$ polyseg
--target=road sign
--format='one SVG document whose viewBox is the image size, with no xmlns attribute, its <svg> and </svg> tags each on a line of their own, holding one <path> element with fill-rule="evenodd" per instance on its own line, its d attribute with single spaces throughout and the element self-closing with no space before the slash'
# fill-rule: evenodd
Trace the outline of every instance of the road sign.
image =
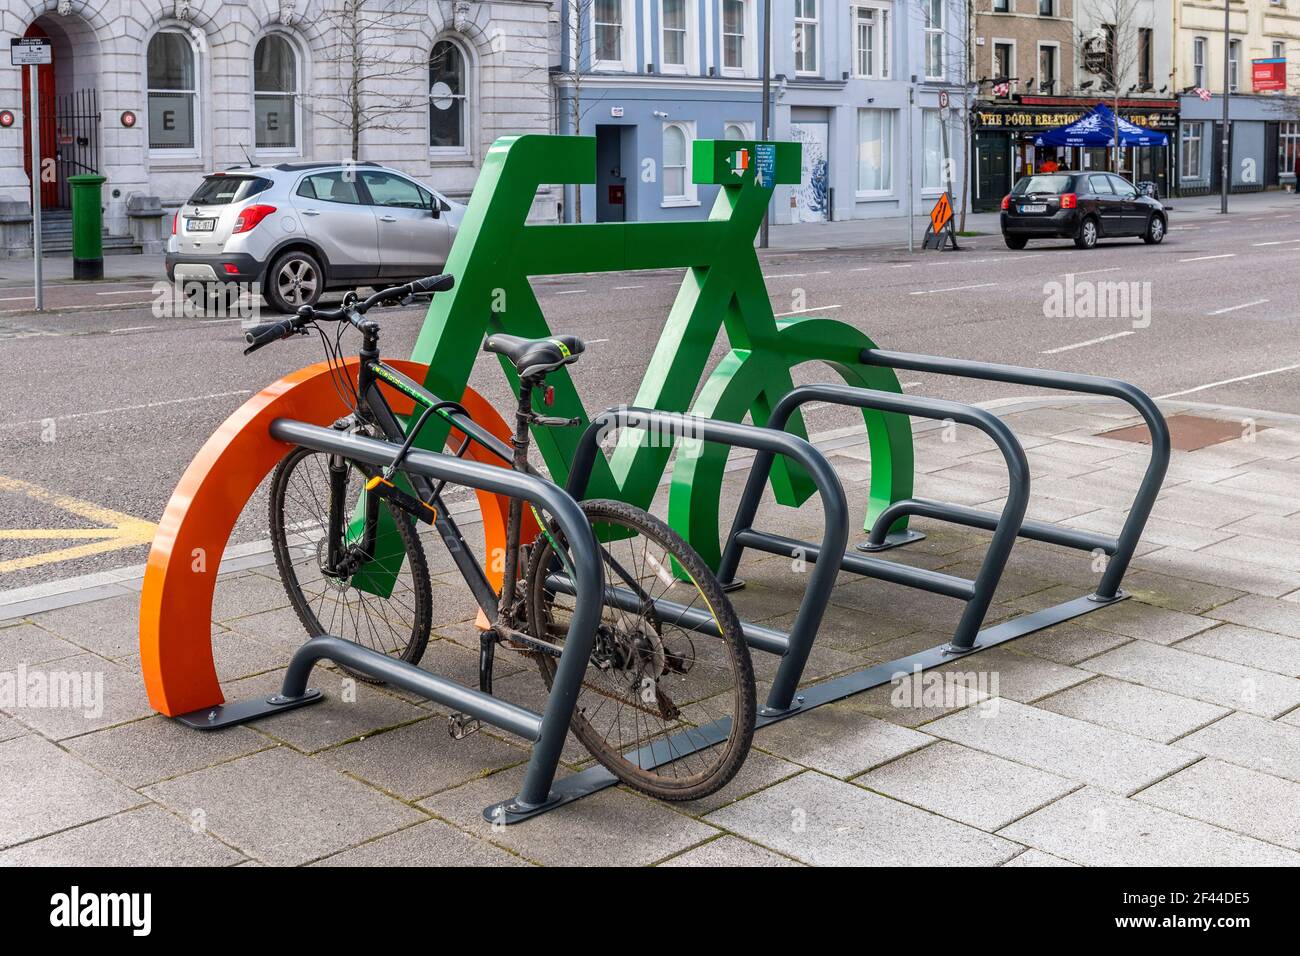
<svg viewBox="0 0 1300 956">
<path fill-rule="evenodd" d="M 946 191 L 940 197 L 931 211 L 930 216 L 932 231 L 936 235 L 942 231 L 952 218 L 953 210 Z"/>
<path fill-rule="evenodd" d="M 47 65 L 52 63 L 52 45 L 50 40 L 43 38 L 11 38 L 10 42 L 11 54 L 11 65 L 18 66 L 41 65 Z"/>
<path fill-rule="evenodd" d="M 771 143 L 757 143 L 755 147 L 755 184 L 761 186 L 766 186 L 775 182 L 776 170 L 776 146 Z"/>
<path fill-rule="evenodd" d="M 947 90 L 940 90 L 938 96 L 938 101 L 940 109 L 947 109 L 949 106 L 949 94 Z"/>
</svg>

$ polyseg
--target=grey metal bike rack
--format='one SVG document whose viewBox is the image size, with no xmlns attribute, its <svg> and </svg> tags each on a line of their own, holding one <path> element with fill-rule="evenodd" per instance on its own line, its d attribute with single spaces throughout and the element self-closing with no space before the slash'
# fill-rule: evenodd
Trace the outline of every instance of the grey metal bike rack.
<svg viewBox="0 0 1300 956">
<path fill-rule="evenodd" d="M 743 634 L 749 647 L 784 657 L 765 705 L 755 721 L 760 727 L 885 684 L 904 674 L 935 667 L 1123 600 L 1119 587 L 1162 483 L 1169 459 L 1169 434 L 1164 418 L 1149 397 L 1128 383 L 1106 378 L 866 349 L 863 362 L 1105 395 L 1125 400 L 1142 415 L 1152 434 L 1152 457 L 1120 535 L 1112 537 L 1024 519 L 1030 492 L 1029 468 L 1022 445 L 1005 423 L 988 411 L 956 402 L 836 385 L 804 385 L 781 398 L 764 428 L 645 409 L 610 410 L 595 419 L 581 440 L 566 488 L 580 499 L 590 477 L 600 432 L 610 428 L 647 428 L 757 451 L 719 566 L 718 579 L 732 584 L 745 547 L 800 558 L 814 563 L 805 594 L 789 633 L 742 621 Z M 810 444 L 782 430 L 796 408 L 813 400 L 966 424 L 986 432 L 1001 451 L 1008 470 L 1008 496 L 1000 514 L 922 498 L 895 502 L 875 519 L 867 544 L 846 553 L 848 512 L 843 489 L 830 464 Z M 840 569 L 966 601 L 966 605 L 951 642 L 802 688 L 797 686 Z M 1110 558 L 1097 592 L 981 629 L 1017 536 L 1088 551 L 1101 550 Z M 993 531 L 989 547 L 974 580 L 891 562 L 862 553 L 901 546 L 917 536 L 889 536 L 889 527 L 902 515 L 918 515 Z M 821 496 L 826 518 L 821 546 L 753 528 L 757 509 L 777 453 L 785 455 L 805 466 Z M 725 738 L 726 720 L 630 752 L 627 758 L 650 768 Z M 572 800 L 618 782 L 605 768 L 597 766 L 565 778 L 556 788 Z M 706 633 L 711 631 L 708 615 L 656 600 L 656 611 L 665 620 Z M 573 593 L 565 576 L 552 574 L 547 586 Z M 612 599 L 635 609 L 637 598 L 630 593 Z"/>
<path fill-rule="evenodd" d="M 401 468 L 430 478 L 536 503 L 551 513 L 567 540 L 577 578 L 575 611 L 545 710 L 539 714 L 342 638 L 326 635 L 312 638 L 294 653 L 279 695 L 237 703 L 182 716 L 181 721 L 204 730 L 250 721 L 321 699 L 320 692 L 306 687 L 312 669 L 325 658 L 445 705 L 532 742 L 532 752 L 519 795 L 484 809 L 488 821 L 512 824 L 566 803 L 552 786 L 602 612 L 602 572 L 597 544 L 589 522 L 575 501 L 559 487 L 536 476 L 434 452 L 411 451 Z M 392 464 L 398 445 L 289 419 L 277 419 L 269 426 L 272 437 L 291 444 L 379 466 Z"/>
<path fill-rule="evenodd" d="M 1170 457 L 1170 437 L 1166 421 L 1153 400 L 1137 387 L 1117 379 L 877 349 L 864 349 L 861 354 L 863 364 L 1097 395 L 1116 398 L 1132 406 L 1142 417 L 1151 435 L 1151 458 L 1119 536 L 1114 537 L 1067 529 L 1046 522 L 1024 521 L 1019 536 L 1081 550 L 1103 550 L 1110 557 L 1094 598 L 1099 601 L 1112 601 L 1123 597 L 1119 589 L 1164 480 Z M 897 502 L 875 522 L 867 546 L 877 550 L 886 547 L 884 535 L 890 523 L 904 514 L 928 515 L 973 527 L 988 528 L 992 514 L 972 509 L 940 504 L 920 499 Z"/>
</svg>

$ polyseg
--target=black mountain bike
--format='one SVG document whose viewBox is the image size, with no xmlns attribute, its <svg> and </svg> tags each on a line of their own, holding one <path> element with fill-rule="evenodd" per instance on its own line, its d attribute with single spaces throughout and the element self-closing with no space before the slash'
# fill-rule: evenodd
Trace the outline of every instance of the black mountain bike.
<svg viewBox="0 0 1300 956">
<path fill-rule="evenodd" d="M 333 634 L 416 664 L 430 639 L 433 599 L 419 524 L 433 527 L 492 627 L 480 636 L 479 689 L 491 693 L 494 653 L 498 644 L 535 659 L 549 691 L 574 609 L 571 564 L 563 534 L 535 505 L 516 499 L 510 501 L 502 592 L 498 594 L 449 513 L 442 496 L 444 485 L 401 468 L 423 426 L 437 414 L 464 436 L 456 456 L 478 444 L 518 471 L 529 472 L 530 427 L 573 427 L 580 422 L 535 413 L 534 392 L 549 404 L 545 376 L 578 360 L 585 347 L 574 335 L 533 340 L 490 334 L 483 348 L 510 361 L 521 379 L 515 428 L 510 446 L 477 423 L 460 403 L 439 398 L 379 358 L 379 324 L 363 316 L 375 306 L 452 288 L 452 276 L 438 276 L 379 292 L 363 301 L 351 292 L 337 310 L 301 308 L 295 317 L 251 329 L 246 354 L 281 339 L 315 330 L 320 335 L 339 394 L 353 413 L 335 423 L 336 429 L 382 439 L 399 446 L 391 466 L 382 468 L 301 447 L 289 453 L 275 469 L 270 492 L 270 528 L 278 571 L 297 614 L 309 635 Z M 570 728 L 591 754 L 621 780 L 660 799 L 691 800 L 716 791 L 733 777 L 749 750 L 755 723 L 755 689 L 751 661 L 737 617 L 716 578 L 695 551 L 664 522 L 642 510 L 611 499 L 580 503 L 601 544 L 604 610 Z M 659 599 L 708 612 L 716 636 L 683 628 L 656 612 Z M 359 366 L 355 383 L 344 366 L 340 338 L 350 325 L 362 334 Z M 416 403 L 404 426 L 384 396 L 389 387 Z M 542 531 L 532 544 L 520 541 L 524 506 L 530 509 Z M 452 735 L 458 738 L 479 729 L 476 720 L 453 714 Z M 673 739 L 701 748 L 676 756 Z M 667 744 L 669 760 L 654 759 Z"/>
</svg>

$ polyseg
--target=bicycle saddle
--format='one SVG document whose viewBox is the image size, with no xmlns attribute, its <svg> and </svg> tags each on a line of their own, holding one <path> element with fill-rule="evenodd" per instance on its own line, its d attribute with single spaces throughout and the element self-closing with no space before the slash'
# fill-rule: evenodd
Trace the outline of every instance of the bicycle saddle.
<svg viewBox="0 0 1300 956">
<path fill-rule="evenodd" d="M 564 365 L 574 363 L 585 350 L 585 345 L 581 339 L 572 335 L 562 335 L 536 339 L 530 339 L 504 334 L 493 334 L 488 336 L 483 348 L 486 352 L 502 355 L 512 363 L 523 379 L 548 373 Z"/>
</svg>

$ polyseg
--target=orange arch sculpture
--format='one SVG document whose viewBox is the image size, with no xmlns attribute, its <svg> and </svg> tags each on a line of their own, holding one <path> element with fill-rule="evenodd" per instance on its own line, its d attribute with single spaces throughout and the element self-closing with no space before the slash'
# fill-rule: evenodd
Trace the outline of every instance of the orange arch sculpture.
<svg viewBox="0 0 1300 956">
<path fill-rule="evenodd" d="M 231 415 L 206 442 L 183 475 L 164 512 L 148 558 L 143 585 L 139 625 L 142 673 L 151 706 L 169 717 L 224 703 L 216 673 L 211 646 L 211 609 L 220 560 L 236 521 L 258 486 L 292 447 L 269 436 L 269 423 L 278 418 L 289 418 L 325 426 L 347 413 L 331 379 L 328 364 L 318 363 L 286 376 L 255 395 Z M 509 499 L 479 491 L 478 501 L 484 524 L 488 555 L 504 548 Z M 477 422 L 508 442 L 511 431 L 496 410 L 473 389 L 467 388 L 461 402 Z M 385 360 L 419 382 L 425 379 L 428 366 L 410 361 Z M 390 390 L 385 394 L 397 415 L 409 415 L 413 402 Z M 465 457 L 504 466 L 499 460 L 477 446 L 471 446 Z M 490 561 L 484 562 L 493 585 L 499 589 L 503 572 Z M 537 532 L 525 511 L 524 541 Z M 458 446 L 464 436 L 453 430 L 447 444 Z M 357 359 L 346 362 L 346 374 L 355 378 Z"/>
</svg>

